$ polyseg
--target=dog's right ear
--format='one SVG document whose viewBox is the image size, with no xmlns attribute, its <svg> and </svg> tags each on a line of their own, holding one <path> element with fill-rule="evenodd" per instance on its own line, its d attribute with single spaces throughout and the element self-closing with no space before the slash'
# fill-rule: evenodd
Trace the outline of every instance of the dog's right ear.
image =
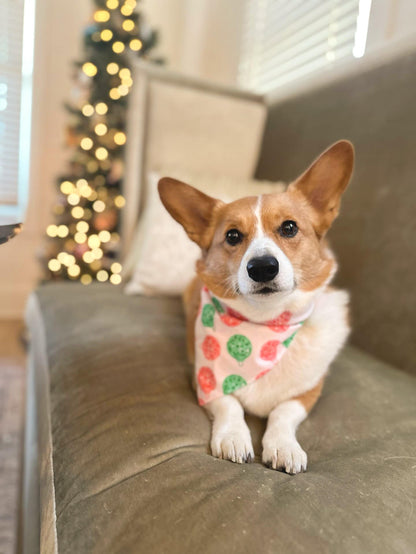
<svg viewBox="0 0 416 554">
<path fill-rule="evenodd" d="M 161 200 L 163 204 L 172 217 L 182 225 L 187 233 L 190 239 L 197 243 L 202 249 L 208 248 L 212 233 L 212 225 L 214 213 L 219 206 L 224 205 L 221 201 L 211 197 L 201 192 L 193 187 L 175 179 L 164 177 L 158 182 L 158 189 Z"/>
</svg>

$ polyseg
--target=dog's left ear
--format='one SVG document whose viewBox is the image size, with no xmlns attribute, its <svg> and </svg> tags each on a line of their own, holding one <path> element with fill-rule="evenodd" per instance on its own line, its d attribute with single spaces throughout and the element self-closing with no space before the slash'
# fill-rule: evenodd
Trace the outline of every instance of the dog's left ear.
<svg viewBox="0 0 416 554">
<path fill-rule="evenodd" d="M 323 236 L 339 213 L 341 197 L 349 182 L 352 174 L 354 163 L 354 149 L 352 143 L 346 140 L 342 140 L 335 143 L 322 153 L 302 175 L 288 187 L 288 190 L 303 196 L 313 208 L 315 213 L 313 224 L 319 236 Z"/>
</svg>

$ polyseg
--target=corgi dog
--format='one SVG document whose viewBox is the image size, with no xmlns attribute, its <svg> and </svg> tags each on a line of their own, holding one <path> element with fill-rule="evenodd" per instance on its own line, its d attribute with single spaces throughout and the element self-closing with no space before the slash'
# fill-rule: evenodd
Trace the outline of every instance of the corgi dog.
<svg viewBox="0 0 416 554">
<path fill-rule="evenodd" d="M 245 412 L 268 419 L 262 442 L 262 461 L 268 467 L 294 474 L 307 470 L 307 456 L 296 439 L 296 430 L 319 398 L 327 370 L 349 335 L 348 293 L 329 286 L 338 266 L 327 242 L 326 233 L 339 212 L 341 196 L 351 179 L 354 161 L 354 149 L 350 142 L 343 140 L 334 144 L 321 154 L 303 174 L 290 184 L 284 192 L 247 197 L 228 203 L 213 198 L 184 183 L 163 177 L 158 184 L 161 201 L 174 219 L 182 225 L 190 238 L 201 247 L 201 256 L 196 265 L 197 275 L 184 293 L 189 357 L 195 364 L 195 379 L 199 402 L 207 411 L 212 421 L 211 450 L 213 456 L 239 463 L 254 461 L 254 454 L 250 432 L 244 417 Z"/>
</svg>

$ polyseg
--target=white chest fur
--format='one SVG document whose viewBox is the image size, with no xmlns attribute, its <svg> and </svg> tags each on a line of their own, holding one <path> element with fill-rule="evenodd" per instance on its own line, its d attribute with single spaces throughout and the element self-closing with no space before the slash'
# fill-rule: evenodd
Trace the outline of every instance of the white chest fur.
<svg viewBox="0 0 416 554">
<path fill-rule="evenodd" d="M 344 291 L 328 289 L 321 294 L 312 314 L 296 336 L 288 351 L 274 369 L 260 379 L 237 391 L 234 395 L 238 398 L 244 409 L 248 412 L 261 417 L 267 417 L 272 410 L 279 404 L 308 391 L 314 387 L 326 373 L 331 363 L 345 342 L 349 332 L 347 317 L 348 294 Z"/>
</svg>

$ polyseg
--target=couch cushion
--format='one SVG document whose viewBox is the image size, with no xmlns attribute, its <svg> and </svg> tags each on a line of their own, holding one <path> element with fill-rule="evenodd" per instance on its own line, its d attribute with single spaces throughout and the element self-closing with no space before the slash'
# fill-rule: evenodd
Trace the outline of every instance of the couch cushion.
<svg viewBox="0 0 416 554">
<path fill-rule="evenodd" d="M 416 380 L 350 347 L 335 362 L 319 403 L 297 433 L 309 457 L 309 471 L 294 477 L 265 468 L 259 462 L 262 421 L 249 417 L 255 445 L 256 463 L 243 465 L 215 459 L 208 452 L 210 424 L 188 385 L 183 316 L 180 300 L 172 298 L 125 297 L 119 288 L 103 285 L 84 287 L 74 284 L 47 285 L 36 292 L 38 309 L 33 302 L 28 319 L 30 328 L 41 324 L 45 327 L 50 393 L 52 460 L 55 493 L 57 545 L 60 553 L 123 552 L 280 552 L 411 552 L 416 542 L 416 403 Z"/>
</svg>

